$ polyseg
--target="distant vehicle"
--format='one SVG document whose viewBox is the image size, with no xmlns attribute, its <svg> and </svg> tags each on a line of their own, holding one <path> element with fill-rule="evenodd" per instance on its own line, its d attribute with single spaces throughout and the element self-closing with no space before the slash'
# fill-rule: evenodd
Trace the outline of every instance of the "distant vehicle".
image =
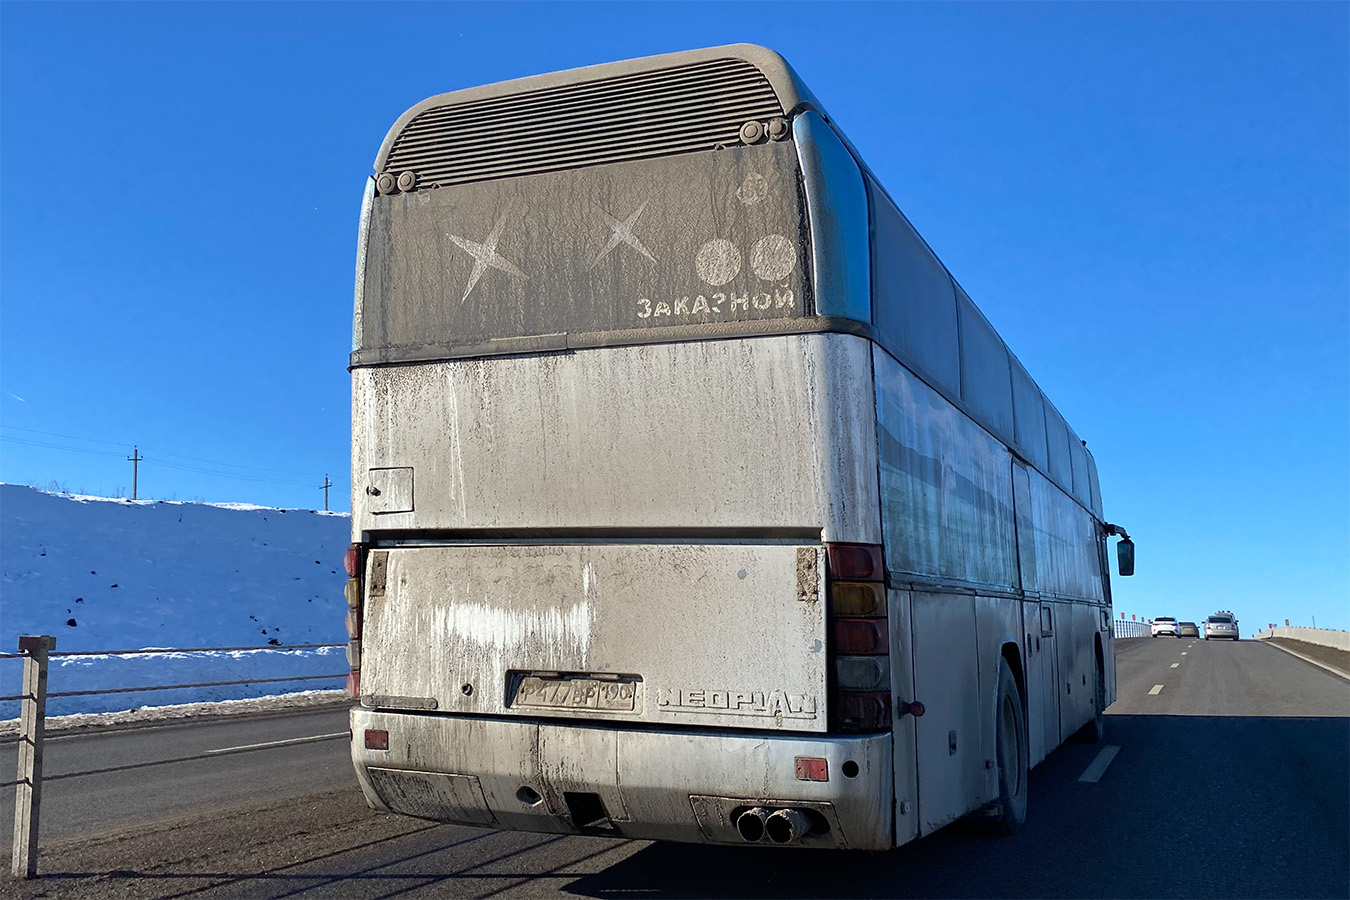
<svg viewBox="0 0 1350 900">
<path fill-rule="evenodd" d="M 1178 636 L 1183 637 L 1195 637 L 1199 636 L 1199 630 L 1197 624 L 1193 622 L 1180 622 L 1178 628 Z"/>
<path fill-rule="evenodd" d="M 436 96 L 409 109 L 388 133 L 362 203 L 354 318 L 352 543 L 346 561 L 353 764 L 367 801 L 380 811 L 509 829 L 697 842 L 886 849 L 974 812 L 1006 832 L 1025 819 L 1030 770 L 1073 733 L 1097 740 L 1116 686 L 1106 541 L 1116 535 L 1120 574 L 1133 571 L 1133 543 L 1104 519 L 1094 458 L 777 54 L 744 45 L 610 64 Z"/>
<path fill-rule="evenodd" d="M 1233 640 L 1239 640 L 1237 621 L 1231 613 L 1217 613 L 1207 618 L 1204 627 L 1204 639 L 1217 638 L 1229 638 Z"/>
<path fill-rule="evenodd" d="M 1153 620 L 1151 628 L 1151 637 L 1155 638 L 1161 634 L 1170 635 L 1174 637 L 1180 637 L 1177 620 L 1172 617 L 1158 617 Z"/>
</svg>

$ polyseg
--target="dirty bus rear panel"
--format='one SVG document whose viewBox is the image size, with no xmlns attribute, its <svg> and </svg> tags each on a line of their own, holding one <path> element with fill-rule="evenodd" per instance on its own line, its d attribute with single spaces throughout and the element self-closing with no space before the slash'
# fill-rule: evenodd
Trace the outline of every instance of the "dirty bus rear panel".
<svg viewBox="0 0 1350 900">
<path fill-rule="evenodd" d="M 808 99 L 779 58 L 756 48 L 723 48 L 562 73 L 435 97 L 405 113 L 384 142 L 363 208 L 354 335 L 352 629 L 353 761 L 373 807 L 432 819 L 543 831 L 740 843 L 757 815 L 779 842 L 822 847 L 891 846 L 891 743 L 887 728 L 847 734 L 832 726 L 827 544 L 879 544 L 875 413 L 869 341 L 832 317 L 815 278 L 824 227 L 807 215 L 803 155 L 792 121 Z"/>
</svg>

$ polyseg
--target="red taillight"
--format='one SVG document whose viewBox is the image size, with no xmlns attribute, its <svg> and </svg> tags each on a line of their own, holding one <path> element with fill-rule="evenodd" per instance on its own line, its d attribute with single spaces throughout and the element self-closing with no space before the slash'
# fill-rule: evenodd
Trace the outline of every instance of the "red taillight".
<svg viewBox="0 0 1350 900">
<path fill-rule="evenodd" d="M 349 672 L 346 682 L 346 689 L 349 695 L 353 699 L 359 699 L 360 695 L 360 669 L 355 669 Z"/>
<path fill-rule="evenodd" d="M 886 730 L 891 727 L 891 674 L 889 658 L 888 607 L 882 547 L 868 544 L 826 544 L 828 610 L 830 625 L 830 729 L 851 732 Z"/>
<path fill-rule="evenodd" d="M 388 730 L 366 729 L 364 733 L 364 744 L 366 749 L 371 750 L 389 750 L 389 737 Z"/>
<path fill-rule="evenodd" d="M 834 620 L 835 651 L 841 654 L 887 654 L 890 650 L 886 618 L 858 619 L 846 619 L 840 618 Z"/>
<path fill-rule="evenodd" d="M 353 543 L 347 547 L 344 556 L 344 567 L 346 572 L 349 577 L 358 577 L 360 574 L 360 568 L 362 545 Z"/>
<path fill-rule="evenodd" d="M 875 545 L 849 544 L 826 544 L 827 566 L 831 578 L 864 581 L 880 581 L 884 579 L 884 571 L 882 563 L 882 547 Z"/>
</svg>

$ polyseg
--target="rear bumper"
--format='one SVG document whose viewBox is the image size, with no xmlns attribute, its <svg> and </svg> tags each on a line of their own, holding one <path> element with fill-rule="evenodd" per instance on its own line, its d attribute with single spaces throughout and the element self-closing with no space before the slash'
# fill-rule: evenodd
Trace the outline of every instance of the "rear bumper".
<svg viewBox="0 0 1350 900">
<path fill-rule="evenodd" d="M 535 832 L 605 834 L 621 837 L 707 843 L 743 843 L 730 816 L 745 806 L 809 809 L 829 828 L 790 845 L 889 850 L 892 839 L 893 797 L 891 735 L 835 736 L 734 734 L 684 730 L 629 730 L 553 722 L 376 711 L 358 707 L 351 711 L 353 761 L 362 790 L 373 809 L 437 820 Z M 826 758 L 828 782 L 798 781 L 795 762 L 797 756 Z M 576 807 L 593 808 L 597 798 L 609 818 L 605 826 L 587 828 L 573 820 Z M 366 750 L 364 736 L 367 728 L 388 731 L 388 750 Z M 849 761 L 857 766 L 855 777 L 844 775 Z M 593 795 L 579 804 L 577 795 Z"/>
</svg>

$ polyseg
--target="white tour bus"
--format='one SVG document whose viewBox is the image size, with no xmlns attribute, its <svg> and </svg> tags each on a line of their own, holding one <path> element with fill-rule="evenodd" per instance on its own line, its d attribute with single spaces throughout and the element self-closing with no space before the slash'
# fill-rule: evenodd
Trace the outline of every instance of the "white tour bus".
<svg viewBox="0 0 1350 900">
<path fill-rule="evenodd" d="M 973 812 L 1010 831 L 1025 818 L 1028 771 L 1075 731 L 1100 736 L 1102 710 L 1115 694 L 1106 539 L 1119 534 L 1122 575 L 1134 564 L 1128 537 L 1103 520 L 1094 460 L 782 58 L 762 48 L 732 45 L 550 74 L 436 96 L 409 109 L 387 134 L 365 192 L 359 235 L 353 353 L 353 547 L 347 552 L 353 759 L 364 794 L 375 809 L 498 828 L 700 842 L 880 849 L 899 845 Z"/>
</svg>

